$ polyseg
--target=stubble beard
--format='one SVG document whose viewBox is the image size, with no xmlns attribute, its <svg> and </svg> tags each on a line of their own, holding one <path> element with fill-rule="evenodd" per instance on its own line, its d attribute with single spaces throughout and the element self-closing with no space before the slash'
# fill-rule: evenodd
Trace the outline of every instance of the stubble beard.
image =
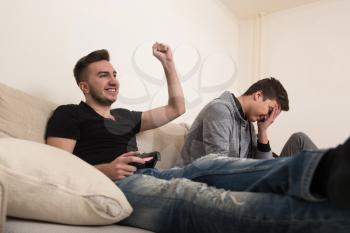
<svg viewBox="0 0 350 233">
<path fill-rule="evenodd" d="M 93 100 L 99 104 L 103 106 L 110 106 L 116 101 L 114 100 L 110 100 L 104 97 L 99 95 L 94 89 L 91 89 L 90 92 L 90 94 Z"/>
</svg>

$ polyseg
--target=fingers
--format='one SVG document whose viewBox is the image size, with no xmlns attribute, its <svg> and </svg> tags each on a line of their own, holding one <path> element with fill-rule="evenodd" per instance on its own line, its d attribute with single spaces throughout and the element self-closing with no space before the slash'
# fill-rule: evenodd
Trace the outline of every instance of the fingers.
<svg viewBox="0 0 350 233">
<path fill-rule="evenodd" d="M 136 170 L 136 168 L 130 165 L 120 164 L 112 164 L 115 165 L 111 167 L 111 173 L 113 178 L 111 179 L 116 180 L 120 180 L 125 178 L 129 176 L 132 176 Z"/>
<path fill-rule="evenodd" d="M 276 115 L 279 115 L 280 114 L 282 110 L 280 105 L 278 105 L 278 114 Z"/>
<path fill-rule="evenodd" d="M 168 52 L 166 51 L 170 48 L 169 45 L 163 43 L 159 43 L 158 42 L 154 43 L 152 47 L 154 52 Z"/>
<path fill-rule="evenodd" d="M 265 125 L 267 127 L 272 124 L 277 117 L 280 111 L 279 109 L 280 109 L 278 105 L 276 105 L 272 110 L 272 112 L 268 115 L 264 117 L 266 118 L 262 121 L 260 123 L 261 126 Z"/>
<path fill-rule="evenodd" d="M 145 162 L 142 158 L 136 157 L 141 153 L 137 151 L 132 151 L 134 152 L 128 152 L 121 155 L 115 160 L 117 160 L 122 163 L 124 164 L 128 164 L 133 162 L 138 163 L 144 164 Z"/>
<path fill-rule="evenodd" d="M 281 107 L 278 103 L 275 108 L 273 110 L 273 115 L 272 113 L 273 117 L 273 120 L 276 119 L 279 114 L 280 114 L 281 110 Z"/>
<path fill-rule="evenodd" d="M 125 177 L 131 176 L 135 173 L 131 172 L 119 171 L 121 172 L 116 173 L 116 175 L 115 175 L 113 180 L 121 180 L 127 178 Z"/>
<path fill-rule="evenodd" d="M 139 155 L 141 153 L 138 151 L 130 151 L 132 152 L 128 152 L 123 154 L 118 157 L 118 158 L 122 157 L 135 156 Z"/>
<path fill-rule="evenodd" d="M 126 177 L 133 175 L 135 173 L 134 172 L 138 169 L 134 166 L 128 164 L 133 162 L 136 163 L 144 164 L 145 162 L 142 158 L 136 157 L 139 153 L 138 151 L 134 151 L 132 152 L 128 152 L 121 155 L 116 158 L 112 163 L 112 168 L 111 166 L 113 176 L 116 180 L 120 180 L 125 178 Z"/>
</svg>

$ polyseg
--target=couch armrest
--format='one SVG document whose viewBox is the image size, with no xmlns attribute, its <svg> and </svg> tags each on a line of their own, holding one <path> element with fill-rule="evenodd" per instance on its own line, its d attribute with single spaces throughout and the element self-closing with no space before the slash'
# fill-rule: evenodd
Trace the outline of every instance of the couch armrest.
<svg viewBox="0 0 350 233">
<path fill-rule="evenodd" d="M 3 233 L 4 231 L 4 227 L 6 219 L 6 215 L 7 199 L 6 191 L 4 181 L 3 183 L 0 176 L 0 233 Z"/>
</svg>

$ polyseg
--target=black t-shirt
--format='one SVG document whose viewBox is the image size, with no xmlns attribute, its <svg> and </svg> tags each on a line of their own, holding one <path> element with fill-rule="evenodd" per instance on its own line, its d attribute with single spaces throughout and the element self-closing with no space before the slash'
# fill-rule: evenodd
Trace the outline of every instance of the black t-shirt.
<svg viewBox="0 0 350 233">
<path fill-rule="evenodd" d="M 59 137 L 73 139 L 77 141 L 73 153 L 85 161 L 93 165 L 104 163 L 108 163 L 112 161 L 118 156 L 129 151 L 134 151 L 138 150 L 136 140 L 136 135 L 140 129 L 142 112 L 130 111 L 126 109 L 112 109 L 110 113 L 114 116 L 115 120 L 104 118 L 93 110 L 90 106 L 83 102 L 78 105 L 62 105 L 57 108 L 49 120 L 46 131 L 46 137 Z"/>
</svg>

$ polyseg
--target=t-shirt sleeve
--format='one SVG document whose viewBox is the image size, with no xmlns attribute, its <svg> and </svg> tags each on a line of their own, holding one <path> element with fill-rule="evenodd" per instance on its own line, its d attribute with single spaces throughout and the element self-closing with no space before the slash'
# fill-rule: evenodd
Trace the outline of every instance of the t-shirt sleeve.
<svg viewBox="0 0 350 233">
<path fill-rule="evenodd" d="M 133 129 L 134 134 L 136 134 L 140 132 L 141 124 L 141 120 L 142 112 L 138 111 L 131 111 L 132 118 L 135 125 Z"/>
<path fill-rule="evenodd" d="M 64 105 L 58 107 L 50 118 L 47 124 L 46 133 L 45 138 L 52 137 L 57 137 L 73 139 L 78 139 L 80 138 L 79 119 L 78 114 L 78 110 L 77 106 L 73 105 Z"/>
</svg>

